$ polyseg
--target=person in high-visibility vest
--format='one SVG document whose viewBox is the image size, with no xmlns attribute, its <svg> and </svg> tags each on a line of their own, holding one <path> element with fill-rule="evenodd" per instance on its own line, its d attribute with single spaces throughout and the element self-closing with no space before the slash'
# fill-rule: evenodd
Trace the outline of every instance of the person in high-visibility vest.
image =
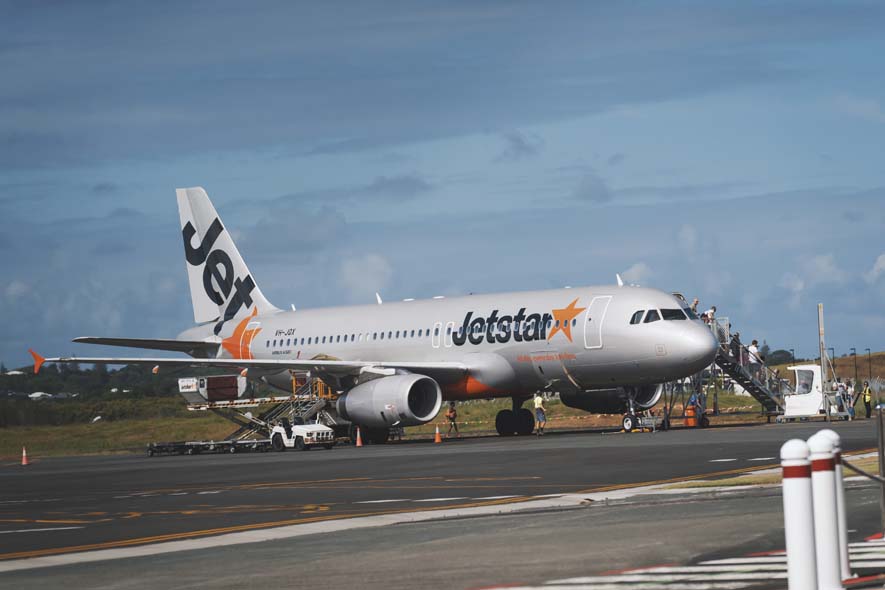
<svg viewBox="0 0 885 590">
<path fill-rule="evenodd" d="M 872 394 L 870 386 L 868 381 L 865 381 L 863 390 L 861 395 L 862 395 L 863 400 L 867 419 L 870 419 L 871 415 L 871 404 Z"/>
</svg>

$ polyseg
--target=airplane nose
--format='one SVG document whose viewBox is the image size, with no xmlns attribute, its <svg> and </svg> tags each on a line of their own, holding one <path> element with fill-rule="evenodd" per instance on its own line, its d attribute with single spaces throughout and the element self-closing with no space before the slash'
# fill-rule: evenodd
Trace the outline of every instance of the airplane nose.
<svg viewBox="0 0 885 590">
<path fill-rule="evenodd" d="M 719 346 L 717 341 L 711 330 L 704 326 L 698 325 L 691 325 L 684 335 L 683 345 L 682 348 L 685 359 L 694 364 L 695 363 L 702 367 L 712 364 L 714 360 Z"/>
</svg>

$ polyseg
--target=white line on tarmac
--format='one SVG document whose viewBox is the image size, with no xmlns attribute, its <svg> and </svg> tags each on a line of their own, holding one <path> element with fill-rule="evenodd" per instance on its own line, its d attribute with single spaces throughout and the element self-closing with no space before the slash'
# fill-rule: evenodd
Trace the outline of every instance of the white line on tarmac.
<svg viewBox="0 0 885 590">
<path fill-rule="evenodd" d="M 467 499 L 464 497 L 447 497 L 443 498 L 435 498 L 425 499 L 413 500 L 416 502 L 437 502 L 450 501 Z"/>
<path fill-rule="evenodd" d="M 407 502 L 412 500 L 410 499 L 381 499 L 383 500 L 378 500 L 364 501 L 354 502 L 354 504 L 379 504 L 384 503 L 403 502 Z"/>
<path fill-rule="evenodd" d="M 71 526 L 69 527 L 58 527 L 35 529 L 30 529 L 10 530 L 0 531 L 0 534 L 21 533 L 39 532 L 43 532 L 64 530 L 81 529 L 85 527 L 79 526 Z"/>
<path fill-rule="evenodd" d="M 724 462 L 733 462 L 738 460 L 734 458 L 726 458 L 724 459 L 718 459 L 710 460 L 709 462 L 713 463 Z"/>
<path fill-rule="evenodd" d="M 221 493 L 224 491 L 222 490 L 208 490 L 210 491 L 205 491 L 197 492 L 198 495 L 217 494 Z"/>
<path fill-rule="evenodd" d="M 186 495 L 189 493 L 187 492 L 175 492 L 177 493 L 173 493 L 167 494 L 170 496 L 181 496 Z"/>
<path fill-rule="evenodd" d="M 773 460 L 776 458 L 774 457 L 756 457 L 758 458 L 753 458 L 747 460 L 749 461 L 766 461 Z"/>
<path fill-rule="evenodd" d="M 779 572 L 761 572 L 757 573 L 747 572 L 706 573 L 702 574 L 674 575 L 658 574 L 650 572 L 646 574 L 638 573 L 625 574 L 612 576 L 587 576 L 554 581 L 550 584 L 589 584 L 617 582 L 621 583 L 630 582 L 649 582 L 653 583 L 693 581 L 702 582 L 710 580 L 727 582 L 736 581 L 757 580 L 779 578 L 787 578 L 787 573 L 783 570 Z"/>
<path fill-rule="evenodd" d="M 507 590 L 624 590 L 628 589 L 643 590 L 673 590 L 677 587 L 681 590 L 736 590 L 749 587 L 749 582 L 711 582 L 707 583 L 689 582 L 681 582 L 677 585 L 666 583 L 661 584 L 653 583 L 647 583 L 639 586 L 635 585 L 626 586 L 620 583 L 600 583 L 576 585 L 554 585 L 532 586 L 520 586 L 511 588 Z"/>
<path fill-rule="evenodd" d="M 519 496 L 513 495 L 502 495 L 500 496 L 491 496 L 476 498 L 476 500 L 491 500 L 506 499 L 518 497 Z"/>
</svg>

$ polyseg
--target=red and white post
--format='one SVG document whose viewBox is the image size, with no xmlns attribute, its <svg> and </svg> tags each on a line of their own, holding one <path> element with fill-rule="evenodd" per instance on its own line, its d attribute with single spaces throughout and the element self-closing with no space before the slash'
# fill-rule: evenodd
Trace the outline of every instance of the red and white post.
<svg viewBox="0 0 885 590">
<path fill-rule="evenodd" d="M 786 552 L 787 556 L 788 584 L 789 590 L 802 590 L 817 589 L 817 574 L 814 517 L 812 492 L 810 455 L 809 446 L 804 440 L 793 439 L 786 442 L 781 448 L 781 457 L 783 476 L 783 496 Z"/>
<path fill-rule="evenodd" d="M 841 572 L 837 515 L 835 475 L 835 464 L 832 439 L 828 436 L 817 433 L 808 440 L 812 470 L 814 532 L 817 566 L 818 590 L 843 590 Z"/>
<path fill-rule="evenodd" d="M 841 437 L 834 431 L 830 429 L 825 429 L 820 431 L 818 435 L 828 436 L 833 443 L 835 486 L 837 509 L 837 516 L 840 562 L 840 573 L 843 581 L 852 577 L 849 559 L 847 532 L 847 520 L 843 476 L 843 468 L 841 458 Z"/>
</svg>

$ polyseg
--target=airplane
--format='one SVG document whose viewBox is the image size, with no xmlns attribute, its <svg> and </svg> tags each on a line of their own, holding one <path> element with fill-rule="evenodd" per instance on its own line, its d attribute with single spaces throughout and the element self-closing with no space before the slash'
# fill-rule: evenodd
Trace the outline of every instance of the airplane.
<svg viewBox="0 0 885 590">
<path fill-rule="evenodd" d="M 663 393 L 662 383 L 694 375 L 712 363 L 718 346 L 714 335 L 681 298 L 659 290 L 626 285 L 596 286 L 401 301 L 315 309 L 281 310 L 270 303 L 259 288 L 203 187 L 176 189 L 195 325 L 172 339 L 78 337 L 73 342 L 183 352 L 190 358 L 44 358 L 32 351 L 36 372 L 43 362 L 72 363 L 140 364 L 180 367 L 224 367 L 238 370 L 287 392 L 291 386 L 292 371 L 310 372 L 338 391 L 337 413 L 372 442 L 384 442 L 392 426 L 416 426 L 433 420 L 444 401 L 511 397 L 513 406 L 496 415 L 496 431 L 503 436 L 531 434 L 535 427 L 534 415 L 521 404 L 538 392 L 558 392 L 563 404 L 594 413 L 623 413 L 624 430 L 635 428 L 637 411 L 654 407 Z"/>
</svg>

